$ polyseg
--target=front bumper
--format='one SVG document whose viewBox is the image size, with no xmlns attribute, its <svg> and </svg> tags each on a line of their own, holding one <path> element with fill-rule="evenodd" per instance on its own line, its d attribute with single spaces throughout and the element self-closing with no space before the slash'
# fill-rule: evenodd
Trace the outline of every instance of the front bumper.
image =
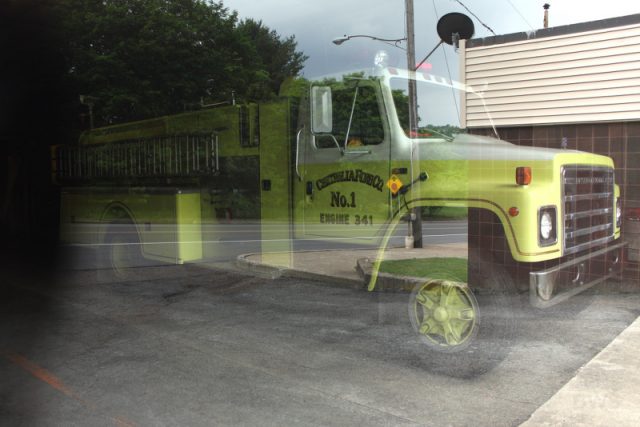
<svg viewBox="0 0 640 427">
<path fill-rule="evenodd" d="M 530 273 L 529 299 L 532 306 L 539 308 L 547 308 L 563 301 L 581 292 L 610 278 L 619 276 L 621 272 L 622 261 L 622 253 L 626 243 L 620 242 L 572 259 L 547 269 Z M 602 267 L 597 274 L 586 272 L 591 269 L 588 264 L 595 259 Z M 571 275 L 569 280 L 565 279 L 569 273 Z"/>
</svg>

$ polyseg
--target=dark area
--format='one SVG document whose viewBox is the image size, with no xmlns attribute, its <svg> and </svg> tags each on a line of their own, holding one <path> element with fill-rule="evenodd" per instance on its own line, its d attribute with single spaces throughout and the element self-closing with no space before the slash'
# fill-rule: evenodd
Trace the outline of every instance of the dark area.
<svg viewBox="0 0 640 427">
<path fill-rule="evenodd" d="M 48 2 L 34 1 L 4 1 L 0 6 L 0 47 L 3 57 L 0 75 L 0 131 L 0 228 L 2 258 L 8 265 L 18 261 L 38 269 L 47 267 L 54 258 L 57 237 L 58 211 L 58 196 L 50 181 L 50 146 L 67 142 L 75 125 L 76 107 L 74 91 L 65 77 L 65 62 L 60 49 L 61 44 L 47 10 Z"/>
</svg>

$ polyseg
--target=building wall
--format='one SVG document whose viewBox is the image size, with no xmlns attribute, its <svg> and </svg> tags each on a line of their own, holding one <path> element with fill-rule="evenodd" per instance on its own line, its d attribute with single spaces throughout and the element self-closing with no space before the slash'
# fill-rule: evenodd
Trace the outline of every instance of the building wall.
<svg viewBox="0 0 640 427">
<path fill-rule="evenodd" d="M 634 210 L 640 209 L 640 14 L 624 17 L 541 30 L 527 34 L 523 33 L 473 40 L 461 44 L 461 80 L 477 92 L 482 93 L 483 103 L 470 96 L 462 99 L 463 122 L 473 133 L 493 135 L 492 124 L 496 126 L 501 138 L 518 145 L 554 148 L 560 148 L 564 140 L 567 148 L 607 155 L 614 159 L 616 170 L 616 182 L 620 185 L 626 218 L 632 216 Z M 506 248 L 500 225 L 487 213 L 470 214 L 469 245 L 484 248 L 489 244 L 494 253 Z M 637 233 L 639 223 L 626 221 L 623 225 L 623 239 L 634 242 L 631 247 L 637 261 L 640 237 Z M 640 262 L 626 262 L 626 275 L 636 284 L 640 282 Z M 484 104 L 491 113 L 491 121 L 484 112 Z M 505 250 L 504 263 L 509 266 L 509 256 Z"/>
<path fill-rule="evenodd" d="M 640 120 L 635 122 L 533 126 L 522 126 L 497 128 L 501 138 L 518 145 L 551 148 L 559 148 L 564 138 L 568 149 L 576 149 L 606 155 L 613 159 L 616 167 L 616 183 L 620 185 L 624 211 L 626 217 L 630 216 L 632 210 L 640 208 Z M 477 224 L 470 224 L 469 235 L 477 241 L 474 245 L 485 245 L 489 242 L 499 250 L 500 245 L 504 246 L 503 237 L 495 235 L 500 231 L 491 218 L 481 217 L 476 220 Z M 640 263 L 629 261 L 626 265 L 626 275 L 638 283 L 640 279 Z M 476 134 L 493 136 L 492 128 L 478 128 L 471 131 Z M 639 238 L 636 234 L 625 233 L 628 223 L 623 223 L 623 238 L 628 240 Z"/>
<path fill-rule="evenodd" d="M 538 125 L 572 123 L 614 122 L 640 120 L 640 15 L 635 15 L 626 20 L 639 22 L 621 26 L 606 27 L 620 22 L 614 20 L 598 21 L 605 27 L 578 32 L 563 31 L 556 29 L 543 30 L 504 43 L 495 38 L 476 40 L 461 44 L 461 80 L 475 90 L 480 91 L 496 126 Z M 474 97 L 463 99 L 466 123 L 469 128 L 485 127 L 490 125 L 481 101 Z"/>
</svg>

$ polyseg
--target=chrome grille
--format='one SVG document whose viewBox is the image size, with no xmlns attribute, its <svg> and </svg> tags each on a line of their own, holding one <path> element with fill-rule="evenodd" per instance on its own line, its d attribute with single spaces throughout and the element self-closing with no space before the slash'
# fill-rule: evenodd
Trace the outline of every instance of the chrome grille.
<svg viewBox="0 0 640 427">
<path fill-rule="evenodd" d="M 569 165 L 562 168 L 563 189 L 564 243 L 565 255 L 581 251 L 607 242 L 613 239 L 615 229 L 614 206 L 614 172 L 612 168 L 596 166 L 576 165 Z"/>
</svg>

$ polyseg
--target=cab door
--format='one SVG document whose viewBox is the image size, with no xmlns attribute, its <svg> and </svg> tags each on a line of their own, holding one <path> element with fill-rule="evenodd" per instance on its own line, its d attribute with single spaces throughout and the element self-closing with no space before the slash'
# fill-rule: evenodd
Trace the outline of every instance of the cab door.
<svg viewBox="0 0 640 427">
<path fill-rule="evenodd" d="M 306 238 L 325 237 L 342 240 L 375 238 L 390 216 L 390 193 L 386 185 L 390 168 L 390 137 L 379 85 L 376 81 L 363 79 L 337 83 L 332 87 L 311 87 L 311 129 L 300 142 L 299 161 L 299 183 L 302 202 L 296 207 L 303 226 L 298 228 Z"/>
</svg>

